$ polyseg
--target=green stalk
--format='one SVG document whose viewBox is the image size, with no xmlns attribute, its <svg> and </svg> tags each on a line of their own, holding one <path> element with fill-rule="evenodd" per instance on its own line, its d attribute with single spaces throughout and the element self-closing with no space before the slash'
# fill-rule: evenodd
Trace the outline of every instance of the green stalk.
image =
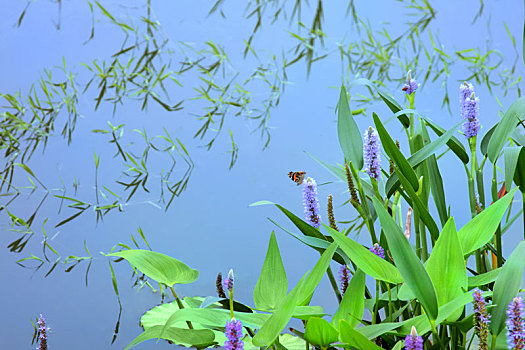
<svg viewBox="0 0 525 350">
<path fill-rule="evenodd" d="M 327 270 L 327 275 L 328 277 L 335 294 L 337 299 L 339 303 L 341 303 L 342 297 L 338 286 L 333 274 L 331 267 L 329 266 Z"/>
<path fill-rule="evenodd" d="M 419 221 L 419 215 L 417 209 L 413 208 L 414 223 L 414 227 L 416 242 L 416 253 L 419 259 L 423 258 L 422 257 L 421 246 L 421 239 Z"/>
<path fill-rule="evenodd" d="M 486 157 L 485 155 L 481 163 L 476 172 L 476 179 L 478 191 L 479 201 L 480 207 L 484 210 L 486 206 L 485 201 L 484 189 L 483 176 L 483 171 L 484 165 L 487 159 L 487 155 Z"/>
<path fill-rule="evenodd" d="M 233 296 L 233 290 L 232 288 L 229 292 L 229 298 L 230 314 L 232 320 L 234 317 Z"/>
<path fill-rule="evenodd" d="M 525 192 L 522 192 L 522 204 L 523 212 L 522 212 L 524 227 L 524 240 L 525 238 Z"/>
<path fill-rule="evenodd" d="M 374 307 L 374 311 L 372 317 L 372 324 L 376 324 L 377 316 L 378 312 L 379 300 L 380 291 L 379 293 L 379 281 L 376 280 L 376 301 Z"/>
<path fill-rule="evenodd" d="M 426 231 L 423 223 L 421 219 L 419 222 L 421 226 L 420 230 L 422 246 L 422 261 L 425 262 L 428 258 L 429 257 L 427 244 L 427 240 Z"/>
<path fill-rule="evenodd" d="M 387 286 L 389 302 L 388 303 L 388 307 L 389 313 L 388 318 L 389 322 L 391 322 L 393 321 L 392 318 L 393 313 L 392 308 L 391 294 L 390 283 L 387 282 L 386 284 Z"/>
<path fill-rule="evenodd" d="M 180 309 L 184 309 L 184 307 L 180 299 L 174 290 L 172 286 L 170 286 L 170 289 L 172 293 L 175 298 L 177 304 L 179 308 Z M 187 325 L 188 325 L 189 329 L 193 329 L 192 323 L 190 321 L 186 321 Z"/>
</svg>

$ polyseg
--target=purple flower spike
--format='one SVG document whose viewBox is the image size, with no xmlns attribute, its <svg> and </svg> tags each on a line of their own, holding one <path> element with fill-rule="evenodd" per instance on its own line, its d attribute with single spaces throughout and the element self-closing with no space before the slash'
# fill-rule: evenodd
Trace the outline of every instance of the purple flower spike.
<svg viewBox="0 0 525 350">
<path fill-rule="evenodd" d="M 41 314 L 37 322 L 38 324 L 39 338 L 40 344 L 37 350 L 46 350 L 48 349 L 47 344 L 47 332 L 50 328 L 45 326 L 45 323 L 42 315 Z"/>
<path fill-rule="evenodd" d="M 463 125 L 463 131 L 467 138 L 471 138 L 477 135 L 480 127 L 479 120 L 479 98 L 475 97 L 475 93 L 472 92 L 471 96 L 466 98 L 463 108 L 462 113 L 462 117 L 466 119 Z"/>
<path fill-rule="evenodd" d="M 523 301 L 521 297 L 515 297 L 510 303 L 506 312 L 508 317 L 506 321 L 507 329 L 507 337 L 508 349 L 525 349 L 525 316 L 524 305 Z"/>
<path fill-rule="evenodd" d="M 414 326 L 412 326 L 410 334 L 406 336 L 405 341 L 405 349 L 410 350 L 423 350 L 423 340 L 421 336 L 418 336 L 417 332 Z"/>
<path fill-rule="evenodd" d="M 476 288 L 473 292 L 474 304 L 474 330 L 479 339 L 479 350 L 488 350 L 488 325 L 490 321 L 490 315 L 488 315 L 486 307 L 486 303 L 482 295 L 480 290 Z"/>
<path fill-rule="evenodd" d="M 418 84 L 416 80 L 411 78 L 411 73 L 410 69 L 407 73 L 407 78 L 406 83 L 402 89 L 407 95 L 409 95 L 416 91 L 417 87 L 418 89 Z"/>
<path fill-rule="evenodd" d="M 320 227 L 320 208 L 318 199 L 317 186 L 316 181 L 309 177 L 303 183 L 303 201 L 305 213 L 306 221 L 312 226 L 316 228 Z"/>
<path fill-rule="evenodd" d="M 339 275 L 341 283 L 341 291 L 344 296 L 349 284 L 350 273 L 349 275 L 350 270 L 347 265 L 341 265 Z"/>
<path fill-rule="evenodd" d="M 378 179 L 380 176 L 381 170 L 379 148 L 380 150 L 379 137 L 376 131 L 370 126 L 368 130 L 365 131 L 364 136 L 364 157 L 365 169 L 369 176 Z"/>
<path fill-rule="evenodd" d="M 468 83 L 465 81 L 460 85 L 459 92 L 460 112 L 461 115 L 463 115 L 463 111 L 466 99 L 470 97 L 474 91 L 474 88 L 472 84 Z"/>
<path fill-rule="evenodd" d="M 227 322 L 225 328 L 225 334 L 227 338 L 226 342 L 224 344 L 224 348 L 227 350 L 239 350 L 244 349 L 244 344 L 241 339 L 243 335 L 242 330 L 242 322 L 234 319 L 236 318 L 232 318 L 231 321 Z"/>
<path fill-rule="evenodd" d="M 231 268 L 228 274 L 228 277 L 223 280 L 223 287 L 230 292 L 232 292 L 233 288 L 234 280 L 234 276 L 233 271 Z"/>
<path fill-rule="evenodd" d="M 372 252 L 376 255 L 383 259 L 384 259 L 384 249 L 377 243 L 375 243 L 369 250 Z"/>
</svg>

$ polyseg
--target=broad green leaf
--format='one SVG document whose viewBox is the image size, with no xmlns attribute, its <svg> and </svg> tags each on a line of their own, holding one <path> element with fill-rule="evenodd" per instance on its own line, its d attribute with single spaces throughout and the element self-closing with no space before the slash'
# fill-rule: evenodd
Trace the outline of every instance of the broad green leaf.
<svg viewBox="0 0 525 350">
<path fill-rule="evenodd" d="M 493 305 L 495 305 L 491 310 L 491 314 L 492 316 L 490 326 L 492 334 L 497 336 L 501 333 L 505 326 L 506 314 L 507 307 L 513 298 L 517 296 L 519 290 L 520 290 L 525 262 L 525 241 L 522 240 L 503 265 L 499 274 L 494 284 L 493 295 Z"/>
<path fill-rule="evenodd" d="M 396 265 L 405 282 L 410 288 L 418 299 L 425 310 L 429 319 L 435 320 L 438 315 L 438 305 L 436 295 L 433 284 L 422 263 L 415 254 L 406 238 L 401 230 L 397 225 L 378 199 L 374 197 L 373 202 L 374 206 L 379 218 L 384 233 L 388 242 L 389 247 Z"/>
<path fill-rule="evenodd" d="M 377 132 L 381 140 L 381 143 L 384 149 L 387 154 L 391 159 L 398 167 L 402 173 L 407 179 L 410 184 L 415 191 L 417 191 L 419 186 L 417 177 L 412 167 L 395 144 L 388 131 L 386 130 L 378 116 L 373 112 L 373 117 Z"/>
<path fill-rule="evenodd" d="M 399 273 L 395 266 L 374 254 L 360 244 L 348 237 L 325 225 L 326 229 L 334 239 L 334 240 L 351 260 L 368 275 L 376 279 L 395 284 L 402 283 L 403 279 Z"/>
<path fill-rule="evenodd" d="M 366 276 L 361 269 L 357 269 L 351 279 L 347 289 L 343 297 L 335 314 L 333 315 L 331 323 L 336 327 L 339 325 L 339 320 L 343 319 L 349 322 L 352 327 L 356 327 L 360 324 L 360 320 L 363 318 L 365 294 L 365 278 Z"/>
<path fill-rule="evenodd" d="M 178 260 L 166 255 L 153 251 L 137 249 L 132 249 L 110 254 L 107 256 L 116 256 L 126 259 L 130 264 L 130 265 L 139 270 L 150 278 L 160 283 L 163 283 L 171 287 L 175 284 L 188 284 L 194 282 L 199 277 L 199 272 L 189 267 Z"/>
<path fill-rule="evenodd" d="M 304 283 L 305 277 L 303 276 L 296 286 L 284 299 L 282 303 L 278 308 L 263 325 L 255 335 L 252 340 L 252 343 L 256 346 L 268 346 L 272 344 L 286 326 L 292 316 L 294 310 L 298 303 L 299 298 L 303 283 Z"/>
<path fill-rule="evenodd" d="M 165 328 L 162 339 L 170 340 L 176 344 L 185 344 L 189 346 L 194 346 L 202 348 L 213 344 L 215 337 L 213 331 L 206 329 L 187 329 L 174 327 Z M 158 339 L 163 329 L 163 326 L 154 326 L 147 329 L 126 346 L 125 350 L 130 349 L 139 344 L 147 340 L 154 339 Z"/>
<path fill-rule="evenodd" d="M 362 169 L 363 165 L 363 145 L 360 131 L 350 111 L 346 90 L 344 86 L 342 86 L 340 92 L 340 98 L 337 106 L 338 118 L 337 126 L 339 142 L 345 157 L 348 161 L 352 161 L 358 170 Z"/>
<path fill-rule="evenodd" d="M 458 235 L 464 255 L 468 255 L 483 246 L 491 240 L 505 212 L 510 204 L 517 189 L 516 188 L 511 191 L 472 219 L 458 231 Z"/>
<path fill-rule="evenodd" d="M 382 350 L 382 348 L 378 346 L 362 334 L 354 329 L 348 322 L 344 320 L 340 320 L 339 329 L 339 336 L 342 343 L 347 344 L 361 350 Z"/>
<path fill-rule="evenodd" d="M 453 218 L 451 217 L 447 222 L 437 240 L 430 256 L 426 263 L 426 269 L 431 279 L 435 289 L 439 307 L 444 305 L 463 294 L 467 287 L 467 271 L 465 267 L 464 256 L 462 252 Z M 448 321 L 455 321 L 461 316 L 462 308 L 459 308 L 451 317 Z"/>
<path fill-rule="evenodd" d="M 323 319 L 315 317 L 311 317 L 306 325 L 304 337 L 308 342 L 319 347 L 323 348 L 327 348 L 331 344 L 337 342 L 339 338 L 339 333 L 330 323 Z"/>
<path fill-rule="evenodd" d="M 254 303 L 257 309 L 264 310 L 274 309 L 281 301 L 287 293 L 288 285 L 286 274 L 279 250 L 274 232 L 272 232 L 268 246 L 266 257 L 258 280 L 253 292 Z"/>
<path fill-rule="evenodd" d="M 469 156 L 465 149 L 463 145 L 457 138 L 453 136 L 447 143 L 448 146 L 464 164 L 468 164 L 469 160 Z M 427 118 L 422 117 L 425 121 L 428 126 L 439 136 L 445 133 L 445 129 L 441 127 L 435 123 L 431 120 Z"/>
<path fill-rule="evenodd" d="M 505 147 L 504 150 L 505 175 L 505 186 L 507 190 L 510 190 L 517 169 L 516 168 L 520 154 L 524 148 L 522 147 Z"/>
<path fill-rule="evenodd" d="M 494 282 L 501 271 L 501 268 L 497 268 L 497 269 L 489 271 L 485 273 L 474 276 L 472 276 L 468 277 L 468 288 L 469 290 L 475 287 L 483 286 L 488 284 Z"/>
<path fill-rule="evenodd" d="M 488 157 L 493 164 L 496 160 L 508 139 L 520 121 L 525 119 L 525 97 L 520 97 L 510 106 L 499 123 L 498 124 L 491 137 L 488 146 Z"/>
</svg>

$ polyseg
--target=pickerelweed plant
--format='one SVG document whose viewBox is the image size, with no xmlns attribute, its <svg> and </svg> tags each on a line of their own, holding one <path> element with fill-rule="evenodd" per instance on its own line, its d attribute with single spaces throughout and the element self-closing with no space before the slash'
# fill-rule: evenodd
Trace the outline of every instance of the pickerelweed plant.
<svg viewBox="0 0 525 350">
<path fill-rule="evenodd" d="M 175 302 L 166 302 L 146 312 L 139 322 L 145 331 L 129 344 L 127 349 L 149 339 L 166 339 L 177 344 L 199 348 L 223 346 L 229 349 L 312 349 L 346 348 L 353 349 L 489 349 L 523 348 L 523 304 L 519 296 L 525 262 L 525 242 L 514 236 L 521 228 L 515 222 L 524 209 L 511 213 L 511 204 L 518 190 L 525 192 L 525 156 L 524 141 L 525 97 L 520 98 L 511 105 L 498 123 L 490 128 L 480 117 L 479 101 L 472 84 L 465 82 L 460 85 L 460 103 L 457 124 L 446 129 L 418 112 L 415 104 L 419 84 L 409 73 L 405 87 L 406 107 L 368 80 L 358 80 L 383 100 L 406 133 L 408 147 L 400 147 L 385 127 L 384 116 L 372 115 L 372 124 L 361 131 L 353 117 L 346 88 L 342 86 L 337 107 L 339 141 L 344 155 L 344 165 L 321 164 L 349 187 L 342 198 L 330 195 L 327 201 L 328 214 L 322 214 L 316 181 L 309 176 L 303 183 L 304 215 L 297 215 L 275 203 L 262 201 L 252 205 L 272 204 L 288 218 L 300 234 L 279 225 L 283 230 L 320 254 L 318 261 L 306 262 L 304 277 L 290 290 L 275 233 L 271 233 L 264 263 L 253 292 L 253 301 L 242 302 L 234 299 L 233 271 L 224 281 L 220 275 L 216 282 L 218 296 L 178 298 L 174 285 L 193 283 L 199 273 L 176 259 L 153 251 L 134 249 L 118 251 L 107 256 L 126 259 L 133 267 L 172 292 Z M 445 184 L 439 165 L 440 153 L 448 151 L 466 170 L 471 219 L 457 229 L 450 204 L 453 200 L 445 195 Z M 326 273 L 338 303 L 336 310 L 325 310 L 320 306 L 311 304 L 312 296 Z M 337 199 L 348 202 L 355 217 L 352 221 L 337 221 Z M 520 241 L 509 256 L 504 258 L 502 234 L 506 232 L 505 240 Z M 492 183 L 487 194 L 484 186 L 484 171 L 486 163 L 492 166 Z M 301 320 L 305 329 L 286 328 L 291 319 Z M 337 264 L 340 279 L 339 284 L 332 272 L 332 264 Z M 380 157 L 385 158 L 392 170 L 381 168 Z M 454 193 L 454 200 L 461 194 Z"/>
</svg>

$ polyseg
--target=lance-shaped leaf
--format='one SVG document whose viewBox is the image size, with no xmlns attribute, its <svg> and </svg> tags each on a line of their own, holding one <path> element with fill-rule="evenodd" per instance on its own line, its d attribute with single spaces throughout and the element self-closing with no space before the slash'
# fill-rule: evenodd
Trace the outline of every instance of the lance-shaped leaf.
<svg viewBox="0 0 525 350">
<path fill-rule="evenodd" d="M 354 329 L 348 322 L 344 320 L 340 320 L 339 330 L 340 338 L 341 342 L 361 350 L 382 350 L 382 348 L 378 346 L 362 334 Z"/>
<path fill-rule="evenodd" d="M 168 286 L 172 286 L 175 284 L 188 284 L 194 282 L 200 276 L 198 271 L 189 267 L 178 260 L 166 255 L 153 251 L 137 249 L 131 249 L 115 253 L 109 254 L 107 256 L 114 256 L 126 259 L 130 264 L 130 265 L 139 270 L 150 278 L 160 283 L 164 283 Z"/>
<path fill-rule="evenodd" d="M 345 87 L 342 85 L 340 92 L 340 98 L 337 106 L 338 116 L 338 122 L 337 126 L 339 142 L 345 157 L 348 161 L 352 161 L 359 171 L 363 166 L 363 145 L 360 131 L 353 117 L 349 107 L 347 95 Z"/>
<path fill-rule="evenodd" d="M 454 220 L 451 216 L 443 228 L 429 258 L 426 263 L 426 269 L 433 283 L 436 293 L 439 307 L 446 304 L 464 293 L 463 290 L 467 290 L 467 271 L 465 267 L 463 254 L 455 226 Z M 449 321 L 456 321 L 460 316 L 463 308 L 459 308 L 450 318 Z"/>
<path fill-rule="evenodd" d="M 505 186 L 508 191 L 512 186 L 512 182 L 515 176 L 515 175 L 520 154 L 524 149 L 524 147 L 508 147 L 504 149 L 505 176 Z"/>
<path fill-rule="evenodd" d="M 468 164 L 469 160 L 469 156 L 465 149 L 464 145 L 455 137 L 453 135 L 447 143 L 447 145 L 452 151 L 464 164 Z M 440 126 L 428 118 L 422 117 L 425 121 L 428 126 L 439 136 L 445 133 L 445 129 Z"/>
<path fill-rule="evenodd" d="M 438 313 L 438 306 L 436 294 L 433 284 L 422 263 L 415 254 L 403 233 L 378 199 L 374 197 L 373 202 L 375 209 L 377 213 L 395 263 L 401 275 L 408 286 L 421 303 L 426 312 L 427 316 L 430 320 L 436 320 Z"/>
<path fill-rule="evenodd" d="M 359 325 L 360 321 L 363 317 L 365 294 L 365 274 L 361 269 L 357 269 L 352 278 L 335 314 L 333 315 L 331 323 L 337 328 L 339 325 L 339 320 L 343 319 L 349 322 L 352 327 L 355 327 Z"/>
<path fill-rule="evenodd" d="M 368 275 L 376 279 L 395 284 L 402 283 L 403 279 L 399 273 L 395 266 L 371 252 L 360 244 L 348 237 L 325 225 L 326 229 L 334 239 L 334 240 L 351 260 Z"/>
<path fill-rule="evenodd" d="M 322 349 L 326 349 L 333 343 L 337 342 L 339 338 L 339 332 L 329 323 L 325 320 L 321 318 L 315 317 L 311 317 L 306 325 L 304 337 L 308 342 Z"/>
<path fill-rule="evenodd" d="M 510 106 L 499 123 L 498 124 L 491 137 L 488 146 L 488 156 L 491 162 L 494 163 L 499 155 L 505 144 L 512 133 L 518 124 L 525 119 L 525 97 L 520 97 Z"/>
<path fill-rule="evenodd" d="M 378 116 L 373 112 L 373 117 L 375 125 L 383 147 L 386 153 L 397 166 L 406 178 L 414 190 L 417 191 L 419 186 L 417 177 L 412 167 L 395 144 L 388 131 L 386 130 Z"/>
<path fill-rule="evenodd" d="M 458 231 L 458 235 L 464 255 L 468 255 L 483 246 L 491 240 L 505 212 L 510 204 L 517 189 L 517 187 L 511 191 L 472 219 Z"/>
<path fill-rule="evenodd" d="M 519 245 L 514 250 L 503 266 L 494 284 L 493 295 L 493 304 L 495 305 L 491 310 L 491 314 L 492 316 L 490 326 L 492 334 L 497 336 L 501 333 L 505 326 L 506 312 L 508 305 L 520 290 L 525 262 L 525 241 L 521 241 Z"/>
<path fill-rule="evenodd" d="M 263 266 L 253 293 L 254 303 L 257 309 L 264 310 L 274 309 L 282 300 L 286 294 L 288 289 L 288 284 L 286 274 L 279 250 L 274 232 L 272 232 L 268 246 L 267 252 Z"/>
</svg>

